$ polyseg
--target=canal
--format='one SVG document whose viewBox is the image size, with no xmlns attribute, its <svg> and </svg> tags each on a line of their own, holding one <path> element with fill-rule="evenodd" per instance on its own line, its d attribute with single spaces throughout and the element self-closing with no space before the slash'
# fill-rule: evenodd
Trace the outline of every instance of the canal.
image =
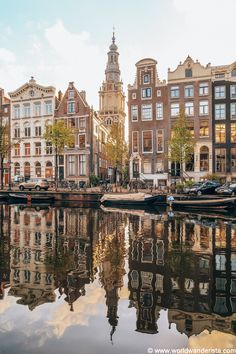
<svg viewBox="0 0 236 354">
<path fill-rule="evenodd" d="M 223 214 L 219 215 L 194 213 L 168 213 L 164 211 L 133 211 L 93 208 L 49 207 L 30 207 L 14 205 L 0 205 L 0 354 L 66 354 L 135 354 L 154 353 L 155 349 L 198 348 L 236 348 L 236 215 Z"/>
</svg>

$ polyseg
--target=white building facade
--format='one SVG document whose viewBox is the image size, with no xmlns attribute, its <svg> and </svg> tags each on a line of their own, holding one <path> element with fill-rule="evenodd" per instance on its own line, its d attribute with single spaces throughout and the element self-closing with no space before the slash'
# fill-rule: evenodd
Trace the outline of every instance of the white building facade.
<svg viewBox="0 0 236 354">
<path fill-rule="evenodd" d="M 33 77 L 26 83 L 14 91 L 9 93 L 11 100 L 11 139 L 14 144 L 11 153 L 11 177 L 14 181 L 15 176 L 20 176 L 26 179 L 40 177 L 50 179 L 54 177 L 54 160 L 53 149 L 51 145 L 44 140 L 43 136 L 47 125 L 51 125 L 54 119 L 55 101 L 55 88 L 51 86 L 44 86 L 37 84 Z"/>
</svg>

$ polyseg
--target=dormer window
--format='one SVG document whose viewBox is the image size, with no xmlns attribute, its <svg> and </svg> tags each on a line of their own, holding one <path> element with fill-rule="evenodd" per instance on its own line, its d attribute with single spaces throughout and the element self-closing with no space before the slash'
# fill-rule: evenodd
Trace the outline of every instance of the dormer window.
<svg viewBox="0 0 236 354">
<path fill-rule="evenodd" d="M 192 77 L 192 69 L 185 69 L 185 77 Z"/>
<path fill-rule="evenodd" d="M 146 84 L 150 83 L 150 75 L 149 74 L 145 74 L 143 77 L 143 83 Z"/>
<path fill-rule="evenodd" d="M 75 95 L 75 94 L 74 90 L 69 91 L 69 95 L 68 93 L 69 99 L 73 99 Z"/>
<path fill-rule="evenodd" d="M 67 111 L 69 113 L 74 113 L 75 111 L 75 102 L 68 102 Z"/>
</svg>

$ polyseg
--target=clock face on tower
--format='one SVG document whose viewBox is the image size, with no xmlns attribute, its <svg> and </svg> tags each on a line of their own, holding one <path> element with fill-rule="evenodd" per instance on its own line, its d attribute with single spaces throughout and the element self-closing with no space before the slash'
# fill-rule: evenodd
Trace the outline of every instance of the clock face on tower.
<svg viewBox="0 0 236 354">
<path fill-rule="evenodd" d="M 32 98 L 35 94 L 34 90 L 30 90 L 29 93 L 29 94 Z"/>
</svg>

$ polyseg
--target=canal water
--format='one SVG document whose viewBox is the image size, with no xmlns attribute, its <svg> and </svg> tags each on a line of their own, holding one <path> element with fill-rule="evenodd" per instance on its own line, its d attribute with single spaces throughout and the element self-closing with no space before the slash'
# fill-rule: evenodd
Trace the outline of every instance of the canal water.
<svg viewBox="0 0 236 354">
<path fill-rule="evenodd" d="M 49 207 L 27 207 L 15 205 L 0 205 L 0 354 L 66 354 L 137 354 L 154 353 L 155 349 L 206 348 L 236 348 L 236 216 L 226 214 L 218 215 L 175 213 L 168 213 L 164 211 L 133 211 L 93 208 Z"/>
</svg>

